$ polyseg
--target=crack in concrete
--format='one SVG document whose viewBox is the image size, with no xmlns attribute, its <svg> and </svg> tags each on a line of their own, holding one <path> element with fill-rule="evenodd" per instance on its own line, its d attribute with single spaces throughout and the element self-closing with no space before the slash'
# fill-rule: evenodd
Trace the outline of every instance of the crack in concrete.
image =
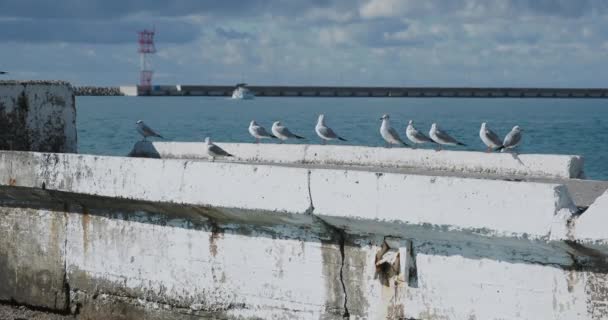
<svg viewBox="0 0 608 320">
<path fill-rule="evenodd" d="M 343 272 L 345 261 L 345 250 L 344 252 L 345 238 L 346 238 L 344 230 L 338 229 L 336 228 L 340 237 L 339 239 L 340 243 L 341 264 L 340 269 L 340 281 L 343 289 L 344 297 L 344 309 L 343 318 L 350 318 L 350 316 L 348 308 L 348 297 L 343 276 Z"/>
<path fill-rule="evenodd" d="M 334 233 L 338 235 L 338 239 L 341 258 L 339 277 L 340 282 L 343 292 L 344 297 L 344 301 L 343 305 L 344 311 L 341 317 L 348 319 L 350 318 L 350 314 L 348 308 L 348 296 L 344 279 L 343 271 L 345 263 L 345 248 L 346 235 L 344 230 L 337 227 L 329 223 L 319 216 L 314 213 L 315 208 L 313 204 L 313 200 L 311 188 L 311 175 L 312 171 L 308 169 L 307 176 L 307 186 L 309 195 L 310 205 L 305 213 L 311 215 L 316 220 L 326 227 Z"/>
<path fill-rule="evenodd" d="M 76 314 L 76 310 L 72 310 L 70 304 L 70 287 L 69 282 L 67 277 L 68 273 L 67 268 L 67 257 L 68 239 L 69 205 L 67 202 L 64 202 L 64 217 L 65 221 L 64 228 L 64 234 L 65 240 L 64 238 L 63 259 L 63 292 L 65 301 L 65 312 L 71 312 Z"/>
<path fill-rule="evenodd" d="M 310 203 L 309 206 L 304 213 L 312 216 L 315 208 L 314 207 L 312 196 L 311 187 L 311 170 L 308 170 L 307 173 L 307 184 L 309 199 Z"/>
</svg>

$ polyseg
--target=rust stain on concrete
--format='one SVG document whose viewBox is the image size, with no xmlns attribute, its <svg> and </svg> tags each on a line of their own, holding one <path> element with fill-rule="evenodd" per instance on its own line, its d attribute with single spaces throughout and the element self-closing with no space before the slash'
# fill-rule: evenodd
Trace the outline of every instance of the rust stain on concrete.
<svg viewBox="0 0 608 320">
<path fill-rule="evenodd" d="M 83 211 L 81 216 L 81 220 L 83 236 L 83 249 L 84 255 L 86 258 L 88 251 L 88 242 L 89 234 L 90 216 L 87 208 L 83 206 Z"/>
<path fill-rule="evenodd" d="M 214 223 L 212 224 L 211 225 L 211 232 L 209 238 L 209 251 L 214 258 L 217 254 L 218 250 L 217 241 L 221 236 L 221 231 L 219 227 Z"/>
</svg>

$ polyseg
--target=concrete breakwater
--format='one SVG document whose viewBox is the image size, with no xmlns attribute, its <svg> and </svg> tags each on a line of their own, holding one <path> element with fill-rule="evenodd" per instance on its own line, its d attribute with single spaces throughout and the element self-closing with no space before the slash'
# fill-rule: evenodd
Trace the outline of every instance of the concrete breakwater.
<svg viewBox="0 0 608 320">
<path fill-rule="evenodd" d="M 468 98 L 608 98 L 608 88 L 539 88 L 463 87 L 352 87 L 330 86 L 272 86 L 247 86 L 256 96 L 271 97 L 395 97 L 436 98 L 440 97 L 455 98 L 461 97 Z M 116 95 L 139 96 L 231 96 L 235 87 L 228 85 L 156 85 L 151 87 L 127 86 L 117 87 L 82 87 L 76 91 L 76 95 Z"/>
<path fill-rule="evenodd" d="M 111 87 L 89 86 L 75 86 L 73 89 L 74 95 L 79 96 L 124 96 L 125 94 L 120 87 Z"/>
<path fill-rule="evenodd" d="M 54 152 L 0 151 L 0 241 L 0 300 L 40 307 L 54 312 L 71 313 L 82 319 L 114 319 L 137 318 L 166 319 L 220 318 L 227 319 L 605 319 L 608 315 L 608 278 L 607 187 L 604 183 L 578 179 L 584 171 L 581 157 L 552 155 L 521 155 L 518 160 L 498 155 L 448 151 L 432 154 L 422 150 L 402 150 L 325 146 L 219 144 L 238 156 L 234 161 L 207 161 L 200 144 L 166 143 L 137 143 L 133 153 L 141 157 L 113 157 Z M 60 136 L 66 133 L 57 130 L 48 134 Z"/>
</svg>

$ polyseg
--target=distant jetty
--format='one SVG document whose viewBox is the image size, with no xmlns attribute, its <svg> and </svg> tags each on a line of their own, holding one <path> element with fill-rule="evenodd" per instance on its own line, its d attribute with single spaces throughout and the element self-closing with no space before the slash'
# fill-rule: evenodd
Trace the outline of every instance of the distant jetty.
<svg viewBox="0 0 608 320">
<path fill-rule="evenodd" d="M 392 97 L 437 98 L 441 97 L 450 98 L 608 98 L 608 88 L 525 88 L 507 87 L 503 88 L 495 87 L 352 87 L 308 86 L 247 86 L 257 97 Z M 159 85 L 148 87 L 132 86 L 110 87 L 74 87 L 75 94 L 81 96 L 117 96 L 122 95 L 133 96 L 231 96 L 236 87 L 227 85 Z"/>
</svg>

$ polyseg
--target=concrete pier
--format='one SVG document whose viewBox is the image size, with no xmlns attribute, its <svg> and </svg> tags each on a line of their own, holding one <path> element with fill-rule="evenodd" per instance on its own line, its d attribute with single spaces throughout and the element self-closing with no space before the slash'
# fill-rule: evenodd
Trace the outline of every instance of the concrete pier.
<svg viewBox="0 0 608 320">
<path fill-rule="evenodd" d="M 170 143 L 137 143 L 133 153 L 140 157 L 112 157 L 67 153 L 0 151 L 0 264 L 0 301 L 32 306 L 82 319 L 346 319 L 605 319 L 608 315 L 608 231 L 608 195 L 606 182 L 583 180 L 583 158 L 573 155 L 522 155 L 517 159 L 505 154 L 333 146 L 219 144 L 237 156 L 233 161 L 208 161 L 200 144 Z"/>
<path fill-rule="evenodd" d="M 256 96 L 263 97 L 392 97 L 437 98 L 441 97 L 452 98 L 584 98 L 608 98 L 608 88 L 529 88 L 507 87 L 366 87 L 322 86 L 277 86 L 273 85 L 263 86 L 247 86 Z M 120 95 L 156 96 L 231 96 L 235 87 L 231 85 L 157 85 L 150 87 L 120 86 Z M 105 92 L 109 90 L 90 90 L 91 95 L 97 92 Z"/>
</svg>

